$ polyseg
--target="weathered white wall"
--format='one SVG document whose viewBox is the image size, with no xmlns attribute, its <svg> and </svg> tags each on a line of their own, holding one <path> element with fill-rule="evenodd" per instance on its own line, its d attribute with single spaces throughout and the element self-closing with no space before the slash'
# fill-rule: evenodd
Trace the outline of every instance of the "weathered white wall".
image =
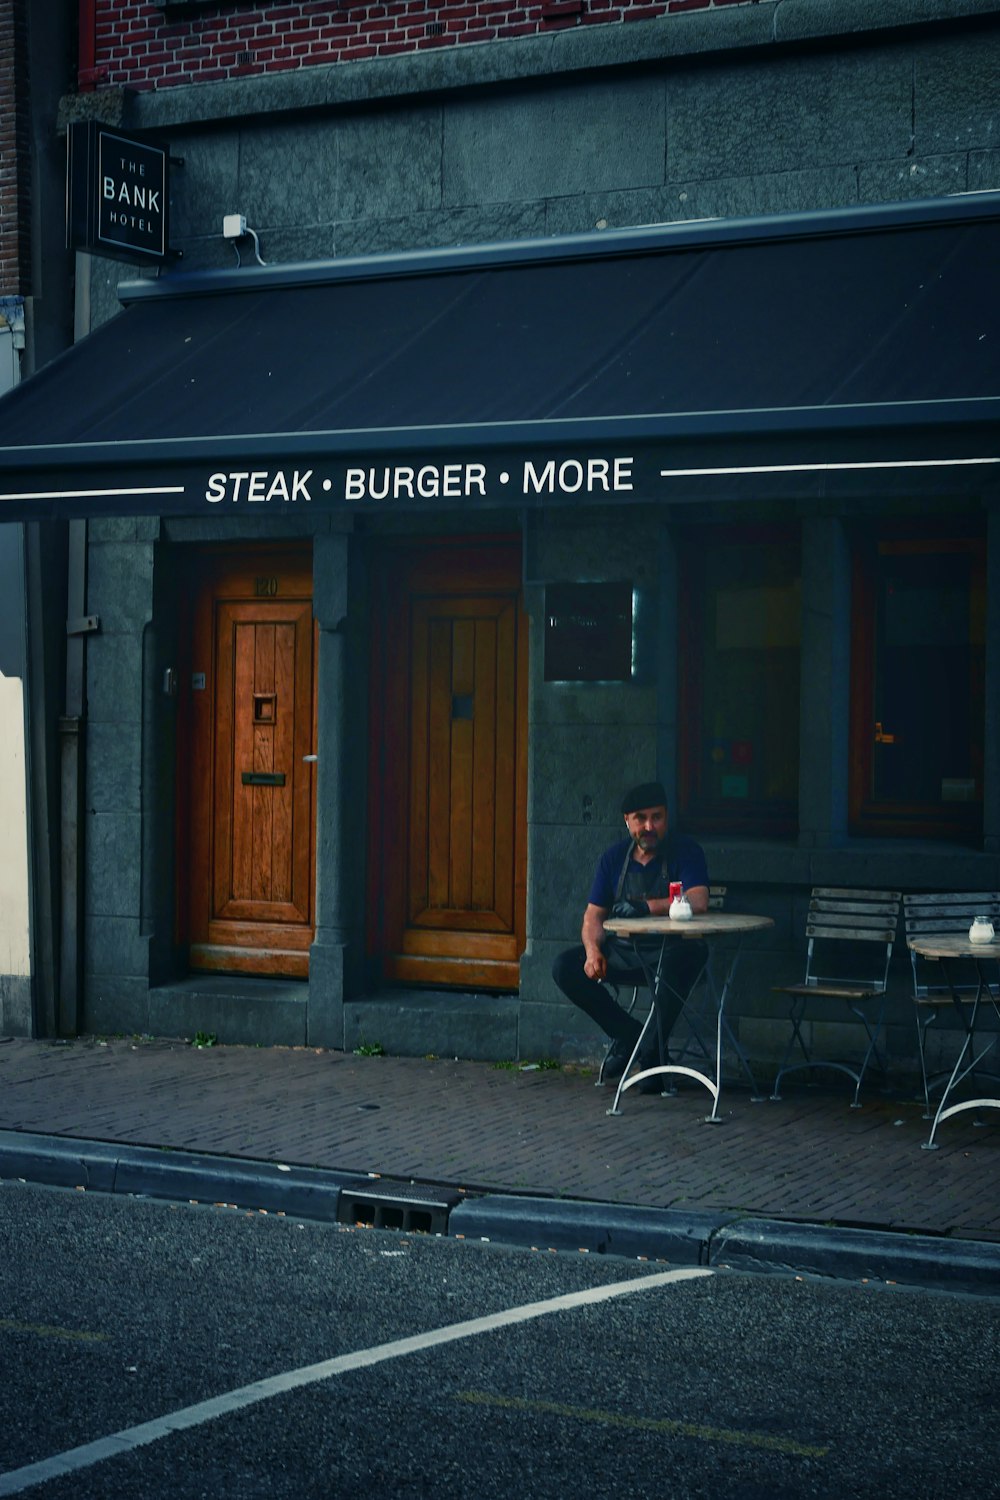
<svg viewBox="0 0 1000 1500">
<path fill-rule="evenodd" d="M 25 977 L 30 974 L 28 870 L 23 688 L 21 679 L 0 675 L 0 837 L 3 843 L 0 858 L 0 984 L 3 976 Z"/>
</svg>

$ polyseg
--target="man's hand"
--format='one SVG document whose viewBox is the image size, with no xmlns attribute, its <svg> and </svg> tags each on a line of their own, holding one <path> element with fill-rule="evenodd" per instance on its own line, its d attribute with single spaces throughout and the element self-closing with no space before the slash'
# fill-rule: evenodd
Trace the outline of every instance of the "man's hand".
<svg viewBox="0 0 1000 1500">
<path fill-rule="evenodd" d="M 611 917 L 616 918 L 642 918 L 650 916 L 650 906 L 646 901 L 624 899 L 615 902 L 611 909 Z"/>
<path fill-rule="evenodd" d="M 607 960 L 603 952 L 599 950 L 587 956 L 584 965 L 584 972 L 586 976 L 594 980 L 603 980 L 607 973 Z"/>
<path fill-rule="evenodd" d="M 605 909 L 589 903 L 585 910 L 581 935 L 586 952 L 584 971 L 587 977 L 597 980 L 605 979 L 607 972 L 607 961 L 602 948 L 604 936 L 603 921 L 607 913 Z"/>
</svg>

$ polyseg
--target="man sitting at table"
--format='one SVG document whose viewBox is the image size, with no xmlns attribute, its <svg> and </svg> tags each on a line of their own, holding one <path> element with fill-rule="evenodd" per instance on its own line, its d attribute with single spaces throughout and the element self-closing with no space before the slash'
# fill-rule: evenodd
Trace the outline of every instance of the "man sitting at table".
<svg viewBox="0 0 1000 1500">
<path fill-rule="evenodd" d="M 669 832 L 665 790 L 659 781 L 633 787 L 622 800 L 621 809 L 629 836 L 605 851 L 598 862 L 583 919 L 581 945 L 562 951 L 553 964 L 553 978 L 562 992 L 601 1027 L 613 1043 L 603 1073 L 612 1082 L 621 1076 L 641 1030 L 641 1025 L 617 1004 L 602 980 L 625 988 L 646 983 L 630 941 L 604 932 L 605 917 L 668 916 L 670 882 L 680 882 L 694 915 L 709 910 L 708 876 L 704 852 L 692 838 Z M 707 959 L 707 944 L 691 937 L 666 943 L 655 1002 L 664 1050 L 671 1030 Z M 657 1034 L 651 1030 L 638 1061 L 641 1067 L 653 1067 L 659 1062 Z M 660 1092 L 661 1080 L 655 1077 L 638 1085 L 641 1092 Z M 655 968 L 661 939 L 651 939 L 651 967 Z"/>
</svg>

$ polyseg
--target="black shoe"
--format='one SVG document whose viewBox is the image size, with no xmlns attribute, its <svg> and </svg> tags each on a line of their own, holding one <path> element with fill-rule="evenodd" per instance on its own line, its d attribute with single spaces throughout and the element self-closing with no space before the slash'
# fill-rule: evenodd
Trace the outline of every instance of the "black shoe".
<svg viewBox="0 0 1000 1500">
<path fill-rule="evenodd" d="M 608 1082 L 615 1082 L 619 1080 L 624 1072 L 630 1058 L 635 1045 L 635 1037 L 629 1040 L 623 1039 L 614 1039 L 610 1050 L 605 1060 L 603 1070 L 603 1079 Z"/>
</svg>

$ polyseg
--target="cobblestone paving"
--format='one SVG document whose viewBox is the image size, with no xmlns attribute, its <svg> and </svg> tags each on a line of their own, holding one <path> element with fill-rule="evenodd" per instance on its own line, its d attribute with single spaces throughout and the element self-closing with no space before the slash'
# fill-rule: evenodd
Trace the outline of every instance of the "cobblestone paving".
<svg viewBox="0 0 1000 1500">
<path fill-rule="evenodd" d="M 705 1124 L 709 1094 L 693 1083 L 671 1098 L 625 1095 L 617 1118 L 606 1115 L 614 1090 L 594 1088 L 594 1075 L 565 1069 L 526 1071 L 458 1060 L 372 1057 L 303 1048 L 193 1047 L 182 1041 L 84 1038 L 66 1043 L 12 1039 L 0 1044 L 0 1128 L 342 1169 L 452 1186 L 686 1209 L 734 1211 L 775 1218 L 1000 1239 L 1000 1111 L 985 1111 L 981 1127 L 969 1113 L 939 1128 L 940 1150 L 921 1150 L 929 1129 L 915 1100 L 886 1097 L 870 1087 L 859 1110 L 850 1110 L 847 1089 L 789 1086 L 783 1102 L 755 1101 L 736 1086 L 722 1093 L 722 1125 Z"/>
</svg>

